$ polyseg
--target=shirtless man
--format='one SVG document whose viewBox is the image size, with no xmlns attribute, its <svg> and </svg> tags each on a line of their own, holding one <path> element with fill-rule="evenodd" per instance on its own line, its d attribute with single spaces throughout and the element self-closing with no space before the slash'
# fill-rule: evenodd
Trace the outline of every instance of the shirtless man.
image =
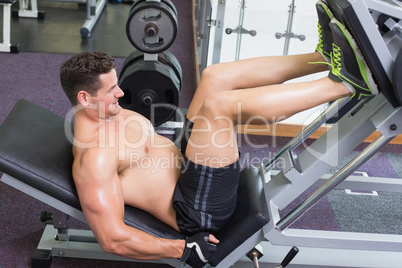
<svg viewBox="0 0 402 268">
<path fill-rule="evenodd" d="M 335 20 L 329 23 L 333 16 L 320 0 L 317 5 L 321 30 L 320 43 L 312 54 L 257 58 L 210 66 L 202 73 L 202 78 L 188 111 L 182 152 L 168 139 L 155 133 L 149 121 L 139 114 L 121 108 L 117 102 L 124 94 L 119 87 L 113 59 L 102 52 L 85 52 L 71 58 L 61 68 L 61 83 L 74 108 L 75 116 L 75 128 L 73 176 L 83 211 L 89 225 L 101 247 L 106 252 L 140 260 L 168 258 L 178 258 L 196 267 L 202 267 L 215 250 L 214 243 L 220 243 L 212 234 L 218 231 L 227 223 L 235 209 L 237 182 L 239 171 L 238 159 L 239 155 L 236 143 L 235 125 L 245 123 L 254 118 L 253 124 L 273 123 L 279 118 L 285 118 L 304 110 L 343 97 L 350 96 L 356 99 L 378 93 L 364 60 L 359 55 L 356 45 L 341 24 Z M 188 236 L 187 240 L 171 240 L 158 238 L 126 225 L 123 220 L 125 204 L 147 211 L 163 222 Z M 331 71 L 328 77 L 312 82 L 289 84 L 281 84 L 290 79 L 317 72 L 328 70 L 328 64 L 309 64 L 328 60 L 332 54 Z M 349 67 L 342 65 L 347 60 Z"/>
</svg>

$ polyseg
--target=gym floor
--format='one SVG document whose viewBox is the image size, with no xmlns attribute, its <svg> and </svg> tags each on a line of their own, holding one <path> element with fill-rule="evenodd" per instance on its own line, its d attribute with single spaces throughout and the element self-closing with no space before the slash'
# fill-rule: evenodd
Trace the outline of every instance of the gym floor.
<svg viewBox="0 0 402 268">
<path fill-rule="evenodd" d="M 19 43 L 20 47 L 20 51 L 33 52 L 56 53 L 65 53 L 74 54 L 83 51 L 104 51 L 116 57 L 126 57 L 133 50 L 133 46 L 128 41 L 125 31 L 125 26 L 131 4 L 113 3 L 109 2 L 100 16 L 98 21 L 93 30 L 90 38 L 82 39 L 79 31 L 85 21 L 86 15 L 86 4 L 55 2 L 45 2 L 39 1 L 38 5 L 38 9 L 45 12 L 45 19 L 27 18 L 19 18 L 13 14 L 11 25 L 11 38 L 12 44 Z M 18 3 L 13 5 L 13 11 L 18 10 Z"/>
<path fill-rule="evenodd" d="M 28 52 L 61 53 L 75 54 L 84 51 L 103 51 L 115 57 L 126 57 L 135 49 L 128 40 L 126 33 L 126 24 L 132 1 L 119 3 L 113 1 L 109 1 L 100 16 L 89 39 L 81 39 L 80 30 L 85 21 L 86 15 L 86 5 L 72 2 L 55 2 L 38 1 L 38 10 L 45 12 L 44 19 L 28 18 L 20 18 L 15 14 L 19 7 L 18 1 L 12 7 L 13 13 L 11 24 L 11 40 L 12 44 L 18 43 L 20 51 Z M 184 33 L 191 33 L 184 28 L 191 28 L 191 23 L 181 21 L 185 20 L 191 16 L 191 10 L 186 10 L 192 4 L 181 4 L 182 0 L 173 0 L 179 14 L 179 26 L 181 31 L 177 35 L 175 42 L 172 47 L 180 45 Z"/>
</svg>

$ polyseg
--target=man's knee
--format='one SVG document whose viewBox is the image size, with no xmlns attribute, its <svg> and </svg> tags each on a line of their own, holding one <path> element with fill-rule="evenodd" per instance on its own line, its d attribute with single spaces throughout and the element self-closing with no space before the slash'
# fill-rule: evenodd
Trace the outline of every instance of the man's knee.
<svg viewBox="0 0 402 268">
<path fill-rule="evenodd" d="M 219 78 L 216 72 L 217 70 L 216 65 L 211 65 L 207 67 L 202 71 L 201 77 L 201 81 L 204 82 L 212 82 L 217 81 L 218 77 Z"/>
<path fill-rule="evenodd" d="M 230 75 L 228 74 L 226 66 L 228 64 L 224 63 L 221 63 L 217 64 L 211 65 L 204 69 L 202 73 L 201 80 L 202 82 L 210 84 L 216 86 L 215 90 L 220 90 L 222 89 L 227 90 L 227 88 L 232 80 Z"/>
<path fill-rule="evenodd" d="M 218 91 L 211 94 L 207 96 L 204 100 L 201 110 L 201 114 L 210 118 L 225 117 L 233 121 L 236 114 L 236 107 L 235 101 L 232 95 L 229 91 L 223 92 Z"/>
</svg>

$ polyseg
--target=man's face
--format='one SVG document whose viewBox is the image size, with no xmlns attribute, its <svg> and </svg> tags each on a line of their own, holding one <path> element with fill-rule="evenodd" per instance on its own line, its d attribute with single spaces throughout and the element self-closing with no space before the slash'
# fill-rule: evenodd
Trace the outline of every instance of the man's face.
<svg viewBox="0 0 402 268">
<path fill-rule="evenodd" d="M 96 97 L 92 97 L 93 99 L 93 104 L 96 104 L 98 108 L 97 109 L 99 113 L 99 118 L 108 118 L 112 116 L 116 116 L 120 111 L 121 108 L 118 103 L 118 99 L 124 96 L 123 92 L 120 88 L 117 83 L 118 81 L 115 69 L 112 69 L 109 73 L 101 74 L 99 78 L 102 84 L 102 88 L 97 91 Z"/>
</svg>

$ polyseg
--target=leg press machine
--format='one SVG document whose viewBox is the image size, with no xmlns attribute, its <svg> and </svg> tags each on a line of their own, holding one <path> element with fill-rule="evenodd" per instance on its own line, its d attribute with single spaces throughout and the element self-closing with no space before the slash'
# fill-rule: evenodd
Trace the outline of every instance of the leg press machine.
<svg viewBox="0 0 402 268">
<path fill-rule="evenodd" d="M 347 27 L 359 45 L 381 90 L 379 95 L 362 100 L 324 134 L 297 156 L 293 150 L 303 142 L 312 133 L 340 110 L 349 100 L 343 99 L 336 101 L 267 163 L 258 167 L 247 167 L 241 173 L 236 212 L 230 223 L 216 236 L 221 242 L 216 253 L 208 263 L 213 267 L 240 267 L 253 265 L 245 256 L 258 249 L 264 255 L 259 260 L 269 267 L 279 263 L 291 246 L 297 246 L 300 250 L 290 267 L 400 267 L 402 256 L 402 235 L 339 232 L 293 229 L 289 226 L 326 194 L 334 188 L 383 191 L 402 193 L 402 183 L 401 179 L 373 178 L 366 180 L 362 177 L 350 176 L 354 171 L 402 131 L 402 3 L 398 0 L 326 0 L 337 19 Z M 42 238 L 32 257 L 32 267 L 41 267 L 50 263 L 52 256 L 135 261 L 104 253 L 89 230 L 75 230 L 69 228 L 69 216 L 85 221 L 71 175 L 72 156 L 71 149 L 71 122 L 27 100 L 20 100 L 13 109 L 0 127 L 0 171 L 4 172 L 1 181 L 52 206 L 58 210 L 51 215 L 43 215 L 47 222 Z M 160 237 L 179 239 L 184 236 L 140 210 L 126 206 L 125 217 L 126 224 Z M 333 175 L 325 174 L 376 130 L 382 134 L 346 165 Z M 286 216 L 280 217 L 279 212 L 307 189 L 314 186 L 319 188 Z M 285 163 L 281 171 L 270 170 L 280 158 Z M 178 259 L 159 260 L 175 267 L 182 266 Z"/>
</svg>

